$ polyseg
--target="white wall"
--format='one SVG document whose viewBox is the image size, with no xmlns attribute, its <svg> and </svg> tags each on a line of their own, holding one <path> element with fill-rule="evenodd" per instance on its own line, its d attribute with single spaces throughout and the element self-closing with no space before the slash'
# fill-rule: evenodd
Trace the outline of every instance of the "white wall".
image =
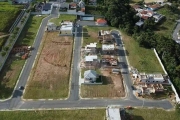
<svg viewBox="0 0 180 120">
<path fill-rule="evenodd" d="M 170 80 L 168 78 L 168 80 L 171 85 L 172 89 L 174 92 L 176 96 L 176 102 L 179 103 L 180 103 L 180 99 L 178 94 L 174 86 Z M 165 69 L 156 51 L 156 49 L 154 49 L 154 52 L 162 68 L 164 72 L 164 73 L 168 75 L 168 74 Z"/>
</svg>

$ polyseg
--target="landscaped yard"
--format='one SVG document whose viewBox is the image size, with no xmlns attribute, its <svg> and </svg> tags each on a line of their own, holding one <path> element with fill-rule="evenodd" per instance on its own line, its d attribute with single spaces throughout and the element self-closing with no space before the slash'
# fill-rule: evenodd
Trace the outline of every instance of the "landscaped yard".
<svg viewBox="0 0 180 120">
<path fill-rule="evenodd" d="M 54 18 L 49 21 L 52 22 L 56 24 L 57 25 L 61 25 L 59 24 L 62 20 L 65 21 L 73 21 L 77 18 L 75 17 L 77 16 L 73 15 L 62 14 L 58 17 L 60 18 Z"/>
<path fill-rule="evenodd" d="M 1 72 L 0 73 L 0 99 L 4 99 L 9 97 L 11 95 L 18 78 L 23 66 L 25 62 L 24 60 L 20 60 L 16 58 L 12 55 L 10 55 L 10 56 L 7 60 Z M 30 16 L 29 21 L 28 19 L 27 23 L 21 33 L 19 38 L 17 42 L 17 44 L 23 44 L 32 45 L 33 42 L 40 24 L 43 17 Z"/>
<path fill-rule="evenodd" d="M 0 112 L 1 120 L 18 120 L 16 119 L 23 120 L 104 120 L 105 118 L 105 109 L 86 109 L 80 110 L 74 109 L 76 110 L 58 110 L 40 111 L 10 111 Z"/>
<path fill-rule="evenodd" d="M 133 120 L 180 120 L 180 118 L 176 115 L 175 111 L 167 111 L 160 109 L 134 109 L 131 111 L 130 112 L 133 116 Z"/>
<path fill-rule="evenodd" d="M 139 47 L 138 43 L 131 37 L 127 35 L 122 32 L 121 35 L 122 33 L 122 39 L 125 45 L 125 47 L 129 62 L 130 62 L 130 65 L 137 69 L 137 70 L 141 72 L 152 73 L 164 73 L 157 58 L 156 57 L 154 51 L 151 49 L 146 49 L 142 47 Z"/>
<path fill-rule="evenodd" d="M 0 34 L 6 32 L 4 33 L 8 32 L 8 31 L 13 23 L 14 23 L 14 21 L 20 12 L 23 7 L 22 5 L 11 5 L 7 2 L 0 2 L 0 14 L 1 18 L 0 23 Z"/>
<path fill-rule="evenodd" d="M 45 32 L 39 53 L 40 53 L 38 57 L 34 67 L 31 72 L 31 76 L 28 83 L 26 87 L 26 91 L 24 95 L 25 100 L 26 99 L 39 99 L 43 98 L 46 99 L 51 98 L 55 99 L 62 98 L 66 98 L 68 97 L 69 87 L 69 83 L 71 67 L 71 62 L 73 43 L 73 38 L 69 36 L 60 36 L 59 37 L 58 32 Z"/>
</svg>

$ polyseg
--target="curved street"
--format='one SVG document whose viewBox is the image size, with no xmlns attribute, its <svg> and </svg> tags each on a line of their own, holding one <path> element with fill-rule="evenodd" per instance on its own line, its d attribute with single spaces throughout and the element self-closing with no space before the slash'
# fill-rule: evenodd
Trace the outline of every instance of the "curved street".
<svg viewBox="0 0 180 120">
<path fill-rule="evenodd" d="M 71 79 L 70 94 L 69 98 L 66 100 L 22 100 L 21 98 L 23 94 L 22 91 L 18 91 L 18 86 L 25 86 L 27 82 L 28 78 L 37 54 L 39 54 L 38 51 L 45 28 L 47 24 L 48 20 L 54 17 L 57 17 L 57 14 L 51 14 L 51 15 L 43 19 L 42 24 L 39 29 L 39 30 L 35 39 L 34 46 L 32 46 L 36 49 L 31 52 L 31 57 L 27 59 L 26 63 L 19 80 L 17 83 L 15 90 L 11 99 L 1 102 L 0 103 L 0 108 L 1 110 L 14 109 L 46 109 L 67 108 L 74 108 L 78 107 L 82 108 L 89 107 L 107 107 L 108 105 L 129 106 L 150 107 L 160 107 L 166 109 L 170 109 L 174 107 L 171 104 L 168 100 L 140 100 L 135 97 L 132 90 L 131 85 L 132 85 L 130 76 L 127 74 L 123 74 L 124 81 L 126 88 L 127 94 L 126 98 L 122 99 L 80 99 L 79 94 L 79 78 L 80 70 L 79 66 L 80 58 L 81 43 L 82 37 L 82 26 L 79 27 L 75 29 L 74 56 L 72 66 L 72 74 Z M 128 73 L 128 65 L 125 54 L 123 46 L 119 46 L 119 55 L 120 55 L 123 66 L 123 67 L 127 72 Z M 121 38 L 118 31 L 112 31 L 112 33 L 115 37 L 117 41 L 118 44 L 122 44 Z"/>
</svg>

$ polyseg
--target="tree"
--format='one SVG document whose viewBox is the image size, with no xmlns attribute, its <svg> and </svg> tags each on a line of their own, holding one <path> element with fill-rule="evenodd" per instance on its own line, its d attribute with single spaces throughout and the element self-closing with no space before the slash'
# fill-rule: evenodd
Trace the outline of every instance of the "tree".
<svg viewBox="0 0 180 120">
<path fill-rule="evenodd" d="M 4 51 L 0 53 L 2 54 L 0 55 L 5 56 L 6 54 L 6 52 Z"/>
</svg>

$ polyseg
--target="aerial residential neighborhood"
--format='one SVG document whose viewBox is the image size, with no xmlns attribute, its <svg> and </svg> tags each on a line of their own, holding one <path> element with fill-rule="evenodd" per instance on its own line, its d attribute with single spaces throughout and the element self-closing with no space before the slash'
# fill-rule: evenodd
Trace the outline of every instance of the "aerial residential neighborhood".
<svg viewBox="0 0 180 120">
<path fill-rule="evenodd" d="M 180 16 L 180 1 L 178 0 L 92 0 L 33 0 L 0 0 L 0 14 L 1 18 L 0 23 L 0 118 L 3 120 L 13 120 L 20 119 L 31 120 L 33 119 L 50 120 L 114 120 L 180 120 L 180 100 L 179 96 L 180 90 L 180 36 Z"/>
</svg>

